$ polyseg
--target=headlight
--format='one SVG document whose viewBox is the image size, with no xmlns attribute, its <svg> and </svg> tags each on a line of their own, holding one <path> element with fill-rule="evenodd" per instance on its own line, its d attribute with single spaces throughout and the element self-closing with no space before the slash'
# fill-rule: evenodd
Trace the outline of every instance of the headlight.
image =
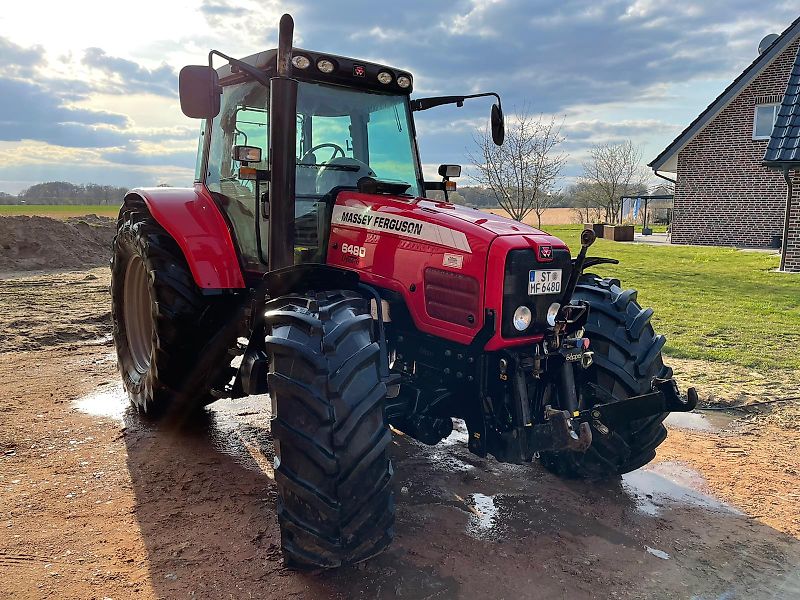
<svg viewBox="0 0 800 600">
<path fill-rule="evenodd" d="M 334 69 L 334 63 L 327 59 L 321 59 L 317 61 L 317 68 L 323 73 L 330 74 Z"/>
<path fill-rule="evenodd" d="M 292 64 L 297 68 L 302 69 L 306 69 L 311 65 L 309 58 L 305 56 L 301 55 L 295 55 L 292 59 Z"/>
<path fill-rule="evenodd" d="M 519 331 L 524 331 L 529 327 L 532 321 L 532 315 L 531 311 L 527 306 L 521 305 L 515 311 L 513 315 L 513 326 Z"/>
<path fill-rule="evenodd" d="M 559 303 L 552 303 L 548 309 L 546 318 L 547 322 L 551 327 L 555 326 L 557 317 L 561 306 Z"/>
<path fill-rule="evenodd" d="M 400 76 L 397 80 L 397 85 L 402 88 L 407 88 L 411 85 L 411 81 L 409 77 L 404 76 Z"/>
<path fill-rule="evenodd" d="M 384 71 L 380 71 L 377 76 L 378 81 L 383 84 L 386 85 L 392 82 L 393 78 L 391 73 Z"/>
</svg>

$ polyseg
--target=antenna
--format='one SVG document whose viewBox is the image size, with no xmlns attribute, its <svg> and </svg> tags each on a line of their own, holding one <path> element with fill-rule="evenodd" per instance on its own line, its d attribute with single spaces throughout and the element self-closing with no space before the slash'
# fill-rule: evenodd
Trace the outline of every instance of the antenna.
<svg viewBox="0 0 800 600">
<path fill-rule="evenodd" d="M 772 33 L 764 37 L 759 44 L 758 51 L 759 55 L 764 53 L 780 36 L 776 33 Z"/>
</svg>

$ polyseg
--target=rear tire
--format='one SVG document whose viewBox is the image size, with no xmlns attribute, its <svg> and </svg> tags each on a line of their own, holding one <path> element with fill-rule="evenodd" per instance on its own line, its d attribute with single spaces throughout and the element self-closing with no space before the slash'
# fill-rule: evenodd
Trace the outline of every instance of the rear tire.
<svg viewBox="0 0 800 600">
<path fill-rule="evenodd" d="M 269 356 L 268 385 L 272 400 L 272 432 L 275 443 L 276 481 L 279 493 L 278 513 L 285 564 L 294 567 L 336 567 L 363 561 L 383 551 L 393 539 L 394 501 L 391 489 L 392 468 L 389 456 L 390 432 L 384 416 L 385 385 L 379 377 L 379 344 L 374 341 L 372 320 L 365 299 L 350 291 L 332 291 L 322 293 L 282 297 L 268 303 L 266 315 L 266 345 Z"/>
<path fill-rule="evenodd" d="M 661 350 L 665 342 L 664 336 L 656 334 L 650 322 L 653 309 L 642 309 L 637 302 L 637 292 L 631 289 L 621 290 L 618 280 L 600 278 L 594 275 L 582 275 L 573 298 L 588 302 L 590 306 L 589 318 L 585 328 L 594 354 L 594 364 L 586 370 L 577 369 L 576 378 L 582 410 L 592 407 L 590 384 L 594 384 L 617 401 L 651 392 L 651 382 L 654 377 L 666 378 L 672 376 L 672 370 L 663 364 Z M 593 441 L 586 453 L 570 452 L 546 452 L 541 454 L 542 464 L 549 470 L 561 476 L 572 478 L 599 479 L 620 475 L 635 470 L 648 463 L 655 457 L 657 447 L 666 439 L 667 431 L 662 423 L 668 413 L 664 413 L 649 418 L 633 421 L 612 431 L 605 436 L 592 427 Z"/>
<path fill-rule="evenodd" d="M 199 408 L 215 400 L 209 391 L 229 374 L 231 357 L 227 353 L 235 343 L 240 317 L 238 308 L 241 303 L 237 296 L 205 297 L 196 285 L 180 248 L 152 217 L 142 201 L 128 200 L 119 219 L 113 246 L 111 289 L 112 301 L 113 333 L 122 381 L 131 401 L 148 418 L 162 418 L 168 415 L 180 421 Z"/>
</svg>

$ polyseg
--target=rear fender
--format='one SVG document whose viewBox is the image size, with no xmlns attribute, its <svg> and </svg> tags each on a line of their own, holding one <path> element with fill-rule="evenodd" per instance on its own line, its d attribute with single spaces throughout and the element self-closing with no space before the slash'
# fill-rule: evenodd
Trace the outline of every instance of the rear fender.
<svg viewBox="0 0 800 600">
<path fill-rule="evenodd" d="M 217 205 L 203 186 L 197 185 L 193 188 L 138 188 L 130 191 L 126 196 L 126 202 L 133 197 L 141 198 L 154 218 L 176 242 L 181 249 L 197 286 L 206 291 L 244 288 L 245 284 L 236 248 L 226 222 Z"/>
</svg>

